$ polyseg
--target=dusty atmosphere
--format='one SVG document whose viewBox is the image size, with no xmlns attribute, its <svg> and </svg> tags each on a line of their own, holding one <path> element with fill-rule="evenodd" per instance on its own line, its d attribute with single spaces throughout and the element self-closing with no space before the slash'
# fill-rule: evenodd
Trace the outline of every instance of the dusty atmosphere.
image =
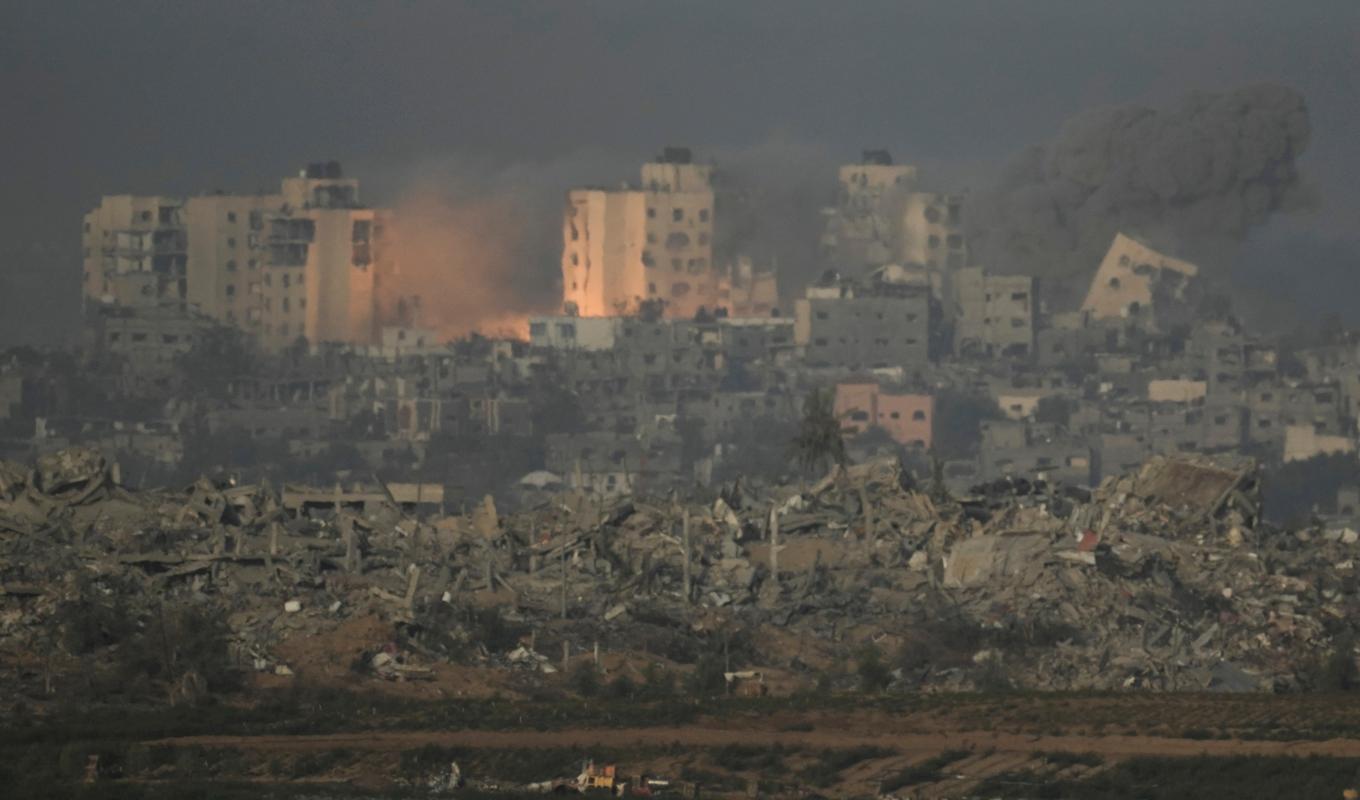
<svg viewBox="0 0 1360 800">
<path fill-rule="evenodd" d="M 0 296 L 0 787 L 24 798 L 515 798 L 534 796 L 1021 799 L 1360 798 L 1360 246 L 1357 4 L 1327 0 L 1287 9 L 1263 0 L 1116 2 L 524 2 L 17 0 L 0 35 Z"/>
</svg>

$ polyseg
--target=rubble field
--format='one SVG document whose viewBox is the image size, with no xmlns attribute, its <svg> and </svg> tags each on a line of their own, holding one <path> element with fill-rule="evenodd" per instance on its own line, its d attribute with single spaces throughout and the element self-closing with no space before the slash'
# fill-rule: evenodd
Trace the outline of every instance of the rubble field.
<svg viewBox="0 0 1360 800">
<path fill-rule="evenodd" d="M 0 646 L 6 682 L 32 699 L 72 690 L 73 672 L 87 682 L 141 631 L 183 644 L 166 613 L 216 614 L 228 645 L 211 664 L 187 652 L 147 656 L 175 701 L 212 691 L 208 671 L 245 671 L 259 687 L 287 686 L 304 674 L 311 685 L 373 688 L 414 697 L 527 697 L 547 686 L 592 690 L 622 680 L 624 689 L 667 681 L 737 694 L 782 694 L 805 689 L 1280 691 L 1311 688 L 1328 658 L 1351 661 L 1356 603 L 1354 532 L 1280 531 L 1261 523 L 1259 478 L 1254 465 L 1159 458 L 1092 491 L 1020 480 L 986 485 L 963 497 L 917 485 L 891 460 L 848 466 L 804 486 L 729 485 L 704 498 L 602 498 L 578 492 L 556 495 L 538 507 L 502 515 L 491 496 L 465 514 L 418 516 L 397 501 L 352 503 L 352 492 L 201 481 L 180 490 L 130 491 L 119 486 L 118 469 L 93 451 L 76 449 L 43 457 L 32 467 L 0 463 Z"/>
</svg>

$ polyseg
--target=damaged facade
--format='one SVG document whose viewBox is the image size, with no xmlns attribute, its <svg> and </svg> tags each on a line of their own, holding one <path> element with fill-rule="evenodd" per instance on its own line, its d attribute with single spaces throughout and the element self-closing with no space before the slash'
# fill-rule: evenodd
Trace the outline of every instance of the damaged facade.
<svg viewBox="0 0 1360 800">
<path fill-rule="evenodd" d="M 128 307 L 159 299 L 186 302 L 203 315 L 245 332 L 267 350 L 278 351 L 299 341 L 377 344 L 384 299 L 379 295 L 380 273 L 393 269 L 384 236 L 391 213 L 361 205 L 357 180 L 345 178 L 338 162 L 311 164 L 297 176 L 284 178 L 278 194 L 232 195 L 220 193 L 187 198 L 108 196 L 85 218 L 85 296 L 87 310 L 97 305 Z"/>
</svg>

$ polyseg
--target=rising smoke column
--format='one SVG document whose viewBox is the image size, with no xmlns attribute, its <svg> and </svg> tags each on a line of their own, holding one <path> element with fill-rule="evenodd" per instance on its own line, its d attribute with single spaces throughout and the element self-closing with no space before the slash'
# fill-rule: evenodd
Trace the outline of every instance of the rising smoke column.
<svg viewBox="0 0 1360 800">
<path fill-rule="evenodd" d="M 593 176 L 618 174 L 619 168 L 607 154 L 585 152 L 546 162 L 501 163 L 462 155 L 421 159 L 399 165 L 373 165 L 377 195 L 393 198 L 392 250 L 398 271 L 383 286 L 384 323 L 416 324 L 439 331 L 446 339 L 470 334 L 526 336 L 530 315 L 557 312 L 560 308 L 561 213 L 566 189 Z"/>
<path fill-rule="evenodd" d="M 1068 302 L 1085 290 L 1084 277 L 1094 268 L 1116 232 L 1123 231 L 1184 254 L 1220 251 L 1224 243 L 1240 241 L 1275 212 L 1298 206 L 1304 197 L 1296 162 L 1306 147 L 1311 129 L 1303 96 L 1283 86 L 1259 85 L 1221 93 L 1194 93 L 1169 110 L 1130 105 L 1087 111 L 1067 120 L 1053 141 L 1026 150 L 1006 169 L 996 188 L 977 203 L 971 242 L 980 264 L 1002 271 L 1031 273 L 1044 278 L 1055 302 Z"/>
</svg>

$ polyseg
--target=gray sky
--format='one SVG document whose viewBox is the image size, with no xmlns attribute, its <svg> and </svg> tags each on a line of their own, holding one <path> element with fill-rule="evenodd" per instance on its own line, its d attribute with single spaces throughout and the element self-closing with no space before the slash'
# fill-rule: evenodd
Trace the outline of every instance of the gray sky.
<svg viewBox="0 0 1360 800">
<path fill-rule="evenodd" d="M 1266 276 L 1274 259 L 1324 259 L 1342 289 L 1354 283 L 1345 267 L 1360 216 L 1360 3 L 1350 0 L 1296 3 L 1232 0 L 859 2 L 833 3 L 796 0 L 693 2 L 366 2 L 8 1 L 0 42 L 0 343 L 51 336 L 77 320 L 80 217 L 102 194 L 244 190 L 271 186 L 309 160 L 339 158 L 383 196 L 428 164 L 468 161 L 512 171 L 517 181 L 531 180 L 538 163 L 555 176 L 576 175 L 563 163 L 631 163 L 672 142 L 707 151 L 739 150 L 777 141 L 853 159 L 864 146 L 883 146 L 948 178 L 977 182 L 1010 153 L 1051 136 L 1064 117 L 1095 104 L 1166 101 L 1192 89 L 1220 89 L 1257 81 L 1283 82 L 1305 94 L 1315 133 L 1302 167 L 1321 198 L 1317 210 L 1278 223 L 1260 235 Z"/>
</svg>

